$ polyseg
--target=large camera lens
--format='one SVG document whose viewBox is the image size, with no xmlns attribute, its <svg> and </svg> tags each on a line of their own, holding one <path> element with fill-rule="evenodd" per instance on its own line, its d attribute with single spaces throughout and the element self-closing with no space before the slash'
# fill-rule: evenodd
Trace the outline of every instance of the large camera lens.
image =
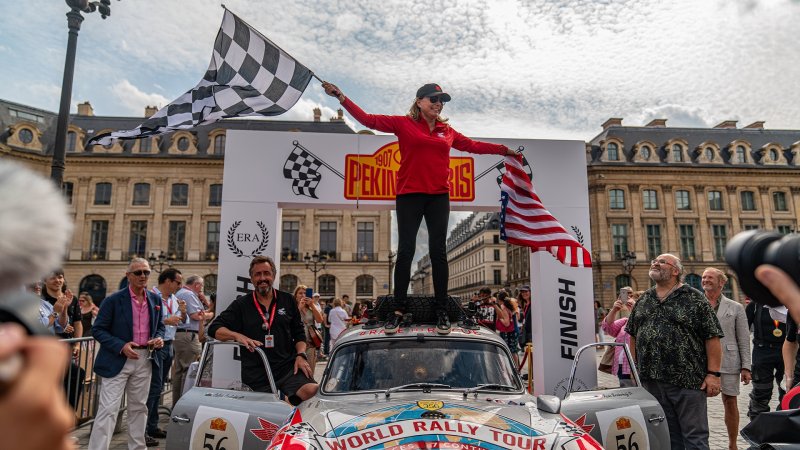
<svg viewBox="0 0 800 450">
<path fill-rule="evenodd" d="M 742 289 L 753 301 L 771 306 L 778 306 L 782 303 L 762 284 L 755 278 L 754 271 L 760 264 L 770 264 L 778 267 L 785 271 L 796 283 L 800 282 L 800 235 L 792 234 L 783 236 L 781 233 L 751 230 L 736 235 L 728 244 L 725 250 L 725 257 L 727 262 L 735 271 Z"/>
</svg>

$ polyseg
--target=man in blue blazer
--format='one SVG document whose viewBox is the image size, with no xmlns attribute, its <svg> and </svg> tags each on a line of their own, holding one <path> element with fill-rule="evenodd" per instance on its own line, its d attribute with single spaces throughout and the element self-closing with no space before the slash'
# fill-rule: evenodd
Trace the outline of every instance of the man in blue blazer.
<svg viewBox="0 0 800 450">
<path fill-rule="evenodd" d="M 128 287 L 112 294 L 102 302 L 92 330 L 93 335 L 100 345 L 93 371 L 103 378 L 100 388 L 97 412 L 88 446 L 89 450 L 107 450 L 110 444 L 122 396 L 127 393 L 128 429 L 128 450 L 146 450 L 145 433 L 147 410 L 146 404 L 153 364 L 159 364 L 152 357 L 152 349 L 162 348 L 165 329 L 161 319 L 162 311 L 157 295 L 147 290 L 147 282 L 151 272 L 147 259 L 133 258 L 127 269 Z"/>
</svg>

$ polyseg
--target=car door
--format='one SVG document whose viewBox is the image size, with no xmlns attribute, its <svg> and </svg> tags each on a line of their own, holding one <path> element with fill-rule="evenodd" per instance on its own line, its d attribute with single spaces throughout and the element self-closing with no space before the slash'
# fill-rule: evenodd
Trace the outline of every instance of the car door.
<svg viewBox="0 0 800 450">
<path fill-rule="evenodd" d="M 573 381 L 580 358 L 596 358 L 596 344 L 591 344 L 580 348 L 576 354 L 568 386 L 568 392 L 561 404 L 561 412 L 579 426 L 581 426 L 606 447 L 621 450 L 670 449 L 670 444 L 668 428 L 663 410 L 657 400 L 641 386 L 636 368 L 626 344 L 605 342 L 602 345 L 622 346 L 629 361 L 635 386 L 631 387 L 622 387 L 612 384 L 615 377 L 600 376 L 599 386 L 592 390 L 575 391 Z"/>
<path fill-rule="evenodd" d="M 167 449 L 235 450 L 265 448 L 277 430 L 290 415 L 293 408 L 273 393 L 255 392 L 241 382 L 238 354 L 243 348 L 236 342 L 208 341 L 205 345 L 193 386 L 183 394 L 173 409 L 167 435 Z M 272 392 L 277 392 L 266 357 L 261 348 L 256 348 L 264 363 L 265 377 L 268 377 Z"/>
</svg>

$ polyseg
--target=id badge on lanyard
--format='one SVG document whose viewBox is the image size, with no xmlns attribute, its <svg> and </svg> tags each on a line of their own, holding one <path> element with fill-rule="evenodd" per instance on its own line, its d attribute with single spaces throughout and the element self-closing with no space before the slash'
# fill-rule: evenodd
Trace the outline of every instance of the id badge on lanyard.
<svg viewBox="0 0 800 450">
<path fill-rule="evenodd" d="M 261 310 L 261 308 L 257 301 L 256 296 L 254 291 L 253 296 L 254 305 L 261 316 L 263 321 L 262 328 L 266 333 L 264 337 L 264 348 L 270 349 L 275 347 L 274 337 L 271 332 L 271 327 L 274 320 L 275 310 L 277 307 L 277 294 L 273 293 L 273 298 L 271 306 L 271 311 L 266 311 L 271 315 L 268 322 L 266 316 Z"/>
<path fill-rule="evenodd" d="M 267 348 L 274 348 L 275 345 L 274 340 L 274 336 L 271 334 L 266 334 L 264 338 L 264 347 Z"/>
</svg>

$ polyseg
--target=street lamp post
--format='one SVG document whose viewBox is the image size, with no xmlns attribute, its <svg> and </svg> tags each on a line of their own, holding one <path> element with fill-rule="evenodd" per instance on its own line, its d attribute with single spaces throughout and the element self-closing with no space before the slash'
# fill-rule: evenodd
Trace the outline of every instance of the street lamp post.
<svg viewBox="0 0 800 450">
<path fill-rule="evenodd" d="M 71 10 L 66 14 L 68 21 L 68 41 L 62 85 L 59 112 L 54 147 L 53 159 L 51 169 L 51 178 L 60 190 L 62 186 L 64 170 L 65 170 L 66 137 L 69 120 L 69 114 L 73 81 L 78 33 L 83 19 L 81 12 L 89 13 L 99 11 L 103 20 L 110 15 L 110 0 L 91 1 L 85 0 L 65 0 Z"/>
<path fill-rule="evenodd" d="M 313 289 L 315 293 L 318 292 L 317 283 L 317 273 L 325 269 L 327 261 L 327 256 L 321 255 L 315 250 L 310 256 L 307 251 L 304 257 L 305 265 L 306 269 L 312 271 L 314 275 Z"/>
<path fill-rule="evenodd" d="M 171 268 L 176 260 L 176 258 L 174 254 L 167 256 L 162 250 L 157 257 L 151 252 L 151 255 L 147 258 L 152 270 L 158 273 L 161 273 L 163 269 L 163 265 L 166 263 L 169 269 Z M 159 266 L 156 269 L 156 263 Z"/>
<path fill-rule="evenodd" d="M 634 269 L 636 265 L 636 256 L 635 252 L 629 251 L 622 256 L 622 263 L 623 269 L 626 274 L 630 275 Z"/>
<path fill-rule="evenodd" d="M 395 258 L 397 254 L 391 250 L 388 255 L 389 267 L 389 273 L 388 294 L 391 295 L 392 293 L 392 283 L 394 262 L 394 258 Z"/>
</svg>

